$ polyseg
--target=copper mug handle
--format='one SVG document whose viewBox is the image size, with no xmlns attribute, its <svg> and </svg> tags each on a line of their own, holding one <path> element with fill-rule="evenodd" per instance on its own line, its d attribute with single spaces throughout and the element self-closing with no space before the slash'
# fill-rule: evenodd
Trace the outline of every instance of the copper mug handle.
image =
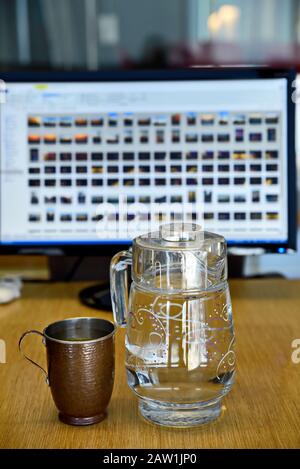
<svg viewBox="0 0 300 469">
<path fill-rule="evenodd" d="M 35 330 L 29 330 L 22 334 L 22 335 L 19 340 L 19 345 L 18 343 L 19 350 L 22 354 L 24 358 L 34 365 L 36 366 L 44 373 L 46 380 L 47 385 L 49 386 L 49 379 L 48 374 L 45 369 L 26 355 L 23 351 L 21 346 L 24 338 L 28 335 L 31 334 L 37 334 L 43 337 L 44 341 L 45 339 L 45 338 L 44 334 L 39 331 Z"/>
</svg>

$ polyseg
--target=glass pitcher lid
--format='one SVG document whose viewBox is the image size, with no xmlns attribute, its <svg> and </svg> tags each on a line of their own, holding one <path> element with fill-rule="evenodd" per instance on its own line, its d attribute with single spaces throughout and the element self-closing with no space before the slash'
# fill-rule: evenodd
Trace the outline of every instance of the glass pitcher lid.
<svg viewBox="0 0 300 469">
<path fill-rule="evenodd" d="M 152 249 L 174 250 L 203 250 L 205 251 L 214 244 L 225 244 L 225 239 L 221 236 L 217 234 L 205 231 L 203 231 L 201 226 L 193 223 L 171 223 L 169 224 L 161 225 L 158 231 L 148 233 L 140 236 L 135 239 L 135 242 L 141 247 Z"/>
</svg>

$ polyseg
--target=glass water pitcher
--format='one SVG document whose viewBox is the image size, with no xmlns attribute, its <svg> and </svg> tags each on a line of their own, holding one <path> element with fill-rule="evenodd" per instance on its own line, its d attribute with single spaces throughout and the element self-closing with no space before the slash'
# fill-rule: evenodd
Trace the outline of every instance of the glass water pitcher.
<svg viewBox="0 0 300 469">
<path fill-rule="evenodd" d="M 111 294 L 115 322 L 120 326 L 126 326 L 126 365 L 128 384 L 139 399 L 139 410 L 143 417 L 157 424 L 168 426 L 195 426 L 215 419 L 221 414 L 221 399 L 231 390 L 235 373 L 234 331 L 233 327 L 231 302 L 227 278 L 227 266 L 226 243 L 222 236 L 201 230 L 197 224 L 172 223 L 160 227 L 159 231 L 134 238 L 132 250 L 120 252 L 113 257 L 111 264 Z M 132 280 L 129 293 L 128 269 L 131 265 Z"/>
</svg>

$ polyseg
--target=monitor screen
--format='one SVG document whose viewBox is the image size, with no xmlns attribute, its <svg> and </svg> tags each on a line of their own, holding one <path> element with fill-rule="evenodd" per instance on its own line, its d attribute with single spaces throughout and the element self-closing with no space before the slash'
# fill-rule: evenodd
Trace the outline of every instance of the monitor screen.
<svg viewBox="0 0 300 469">
<path fill-rule="evenodd" d="M 276 78 L 199 80 L 169 79 L 126 81 L 23 81 L 5 83 L 5 99 L 1 106 L 1 182 L 0 241 L 2 245 L 127 244 L 135 236 L 153 229 L 163 223 L 182 220 L 198 223 L 206 230 L 222 234 L 231 245 L 286 244 L 288 239 L 288 197 L 287 78 Z"/>
</svg>

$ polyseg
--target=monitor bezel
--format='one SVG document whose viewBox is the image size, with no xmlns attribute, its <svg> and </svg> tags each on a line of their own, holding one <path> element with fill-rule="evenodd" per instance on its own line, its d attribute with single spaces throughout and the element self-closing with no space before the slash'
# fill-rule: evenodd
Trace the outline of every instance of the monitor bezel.
<svg viewBox="0 0 300 469">
<path fill-rule="evenodd" d="M 40 83 L 45 82 L 108 82 L 143 81 L 216 80 L 236 80 L 266 78 L 285 78 L 287 82 L 287 132 L 288 182 L 288 240 L 282 243 L 232 242 L 228 242 L 228 247 L 237 247 L 245 249 L 245 255 L 249 248 L 262 248 L 269 253 L 293 251 L 297 248 L 296 165 L 295 130 L 295 104 L 292 98 L 295 88 L 296 72 L 290 68 L 278 68 L 249 66 L 243 67 L 194 67 L 186 69 L 140 70 L 86 71 L 71 71 L 0 72 L 0 79 L 7 83 L 24 82 Z M 46 244 L 25 243 L 2 244 L 0 240 L 0 254 L 60 255 L 111 255 L 123 249 L 127 249 L 131 242 L 125 244 L 113 242 L 105 243 L 100 241 L 95 243 L 83 242 L 62 243 L 58 242 Z"/>
</svg>

